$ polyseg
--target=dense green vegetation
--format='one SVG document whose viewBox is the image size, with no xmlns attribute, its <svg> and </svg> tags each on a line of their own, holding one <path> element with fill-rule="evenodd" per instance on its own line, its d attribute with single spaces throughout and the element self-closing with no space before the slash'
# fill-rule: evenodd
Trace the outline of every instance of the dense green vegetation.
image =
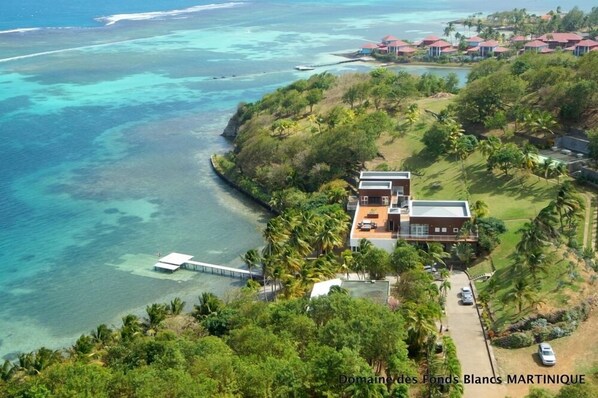
<svg viewBox="0 0 598 398">
<path fill-rule="evenodd" d="M 267 303 L 258 300 L 247 290 L 227 303 L 208 293 L 202 294 L 191 316 L 180 314 L 185 304 L 178 299 L 167 305 L 156 304 L 148 306 L 145 320 L 133 315 L 124 316 L 122 327 L 114 331 L 102 324 L 89 335 L 82 335 L 73 346 L 62 352 L 42 348 L 36 352 L 20 355 L 16 363 L 5 362 L 1 372 L 0 395 L 14 397 L 296 397 L 324 396 L 333 397 L 408 397 L 410 384 L 395 381 L 398 377 L 418 379 L 418 365 L 408 357 L 428 359 L 423 364 L 431 376 L 461 375 L 452 340 L 445 336 L 446 355 L 435 350 L 434 325 L 414 306 L 405 306 L 397 312 L 364 299 L 353 299 L 341 290 L 313 300 L 297 299 Z M 410 275 L 411 283 L 400 285 L 401 294 L 435 303 L 439 291 L 430 290 L 430 277 L 421 271 Z M 428 384 L 416 388 L 436 394 L 443 386 Z M 341 376 L 371 378 L 369 382 L 351 383 Z M 462 385 L 451 386 L 451 397 L 459 397 Z M 430 307 L 429 311 L 439 312 L 438 307 Z"/>
<path fill-rule="evenodd" d="M 525 54 L 512 61 L 487 60 L 474 66 L 469 76 L 468 84 L 462 91 L 456 104 L 457 113 L 461 121 L 468 124 L 486 124 L 492 127 L 503 127 L 508 122 L 514 122 L 516 130 L 522 128 L 531 134 L 553 138 L 561 126 L 557 125 L 557 120 L 564 124 L 573 123 L 589 126 L 596 126 L 593 113 L 598 106 L 598 54 L 594 52 L 578 58 L 566 53 L 558 53 L 547 57 L 530 54 Z"/>
<path fill-rule="evenodd" d="M 1 370 L 0 395 L 20 397 L 146 397 L 251 396 L 404 397 L 416 395 L 460 397 L 463 385 L 409 385 L 398 383 L 341 383 L 341 375 L 367 377 L 384 376 L 459 375 L 461 371 L 453 341 L 439 333 L 449 282 L 443 264 L 449 261 L 497 272 L 488 281 L 477 283 L 489 327 L 495 334 L 545 304 L 551 291 L 558 305 L 566 303 L 596 265 L 594 252 L 578 243 L 585 201 L 563 171 L 550 161 L 538 162 L 537 149 L 512 134 L 521 131 L 548 142 L 571 123 L 595 127 L 598 57 L 594 52 L 577 60 L 563 53 L 550 56 L 525 55 L 511 62 L 487 60 L 473 68 L 467 86 L 455 97 L 431 104 L 427 97 L 443 92 L 457 93 L 455 77 L 415 76 L 376 68 L 371 73 L 337 77 L 325 73 L 298 81 L 253 103 L 240 105 L 236 116 L 242 123 L 232 152 L 216 159 L 220 170 L 249 193 L 270 204 L 280 214 L 269 221 L 264 232 L 266 244 L 263 250 L 253 249 L 241 257 L 249 267 L 262 269 L 267 289 L 279 292 L 273 304 L 254 300 L 260 285 L 252 280 L 241 296 L 226 303 L 212 294 L 202 293 L 190 316 L 182 314 L 184 302 L 148 305 L 146 320 L 132 315 L 124 317 L 121 329 L 113 330 L 102 324 L 89 335 L 81 336 L 70 349 L 60 352 L 44 349 L 21 355 L 15 363 L 6 362 Z M 413 196 L 434 199 L 469 199 L 473 217 L 460 234 L 479 233 L 479 244 L 475 247 L 462 241 L 449 249 L 437 243 L 417 246 L 400 241 L 391 254 L 362 239 L 358 252 L 343 251 L 350 221 L 343 209 L 358 172 L 365 167 L 410 170 L 414 175 Z M 371 280 L 395 274 L 400 280 L 391 292 L 397 304 L 387 307 L 349 297 L 342 289 L 336 289 L 328 296 L 308 302 L 305 298 L 313 283 L 350 272 Z M 535 333 L 557 337 L 571 319 L 556 318 L 554 328 L 537 318 L 531 327 Z M 532 338 L 525 328 L 503 338 L 518 345 Z M 435 284 L 422 266 L 436 263 L 440 269 L 441 283 Z M 590 133 L 593 157 L 597 153 L 596 132 Z M 437 353 L 437 343 L 443 340 L 444 351 Z M 570 387 L 560 394 L 572 394 Z"/>
</svg>

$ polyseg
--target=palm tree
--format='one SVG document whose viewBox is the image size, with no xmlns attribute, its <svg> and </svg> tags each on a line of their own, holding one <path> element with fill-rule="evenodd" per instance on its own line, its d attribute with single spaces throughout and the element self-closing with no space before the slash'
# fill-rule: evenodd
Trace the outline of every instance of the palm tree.
<svg viewBox="0 0 598 398">
<path fill-rule="evenodd" d="M 129 314 L 122 318 L 123 327 L 122 325 L 121 330 L 121 338 L 124 340 L 129 340 L 137 336 L 141 331 L 141 326 L 138 316 L 131 314 Z"/>
<path fill-rule="evenodd" d="M 405 307 L 403 314 L 407 328 L 407 332 L 410 351 L 417 355 L 422 351 L 430 337 L 436 335 L 436 328 L 435 321 L 437 318 L 437 314 L 432 312 L 429 307 L 425 307 L 422 305 L 417 305 L 409 302 Z"/>
<path fill-rule="evenodd" d="M 223 305 L 222 301 L 218 297 L 212 293 L 208 292 L 203 292 L 199 297 L 199 304 L 194 306 L 193 316 L 197 319 L 201 319 L 206 317 L 212 314 L 218 313 Z"/>
<path fill-rule="evenodd" d="M 538 150 L 533 144 L 527 143 L 521 148 L 522 156 L 522 164 L 525 169 L 529 171 L 533 170 L 537 167 L 538 163 Z"/>
<path fill-rule="evenodd" d="M 51 350 L 45 347 L 43 347 L 35 352 L 18 354 L 18 369 L 23 371 L 30 375 L 38 374 L 51 365 L 60 362 L 62 359 L 60 352 L 55 350 Z"/>
<path fill-rule="evenodd" d="M 450 281 L 448 277 L 448 272 L 447 270 L 441 270 L 441 273 L 442 281 L 439 286 L 439 290 L 444 297 L 446 297 L 448 293 L 448 289 L 449 291 L 451 289 L 451 285 Z M 443 271 L 447 274 L 443 276 Z"/>
<path fill-rule="evenodd" d="M 543 163 L 540 164 L 545 179 L 548 179 L 549 173 L 553 170 L 554 160 L 549 157 L 544 159 Z"/>
<path fill-rule="evenodd" d="M 544 235 L 544 231 L 539 228 L 539 224 L 537 224 L 533 222 L 526 222 L 517 232 L 522 235 L 521 239 L 516 246 L 516 252 L 522 256 L 526 255 L 528 253 L 539 253 L 546 246 L 548 238 Z"/>
<path fill-rule="evenodd" d="M 450 41 L 452 45 L 452 40 L 451 36 L 454 31 L 456 30 L 453 22 L 449 22 L 447 26 L 444 30 L 444 34 Z"/>
<path fill-rule="evenodd" d="M 148 321 L 147 323 L 148 329 L 154 330 L 154 331 L 158 329 L 161 323 L 165 320 L 168 313 L 168 308 L 166 304 L 159 304 L 155 303 L 146 307 L 146 312 L 148 316 Z"/>
<path fill-rule="evenodd" d="M 419 251 L 420 256 L 423 262 L 427 264 L 437 264 L 446 265 L 444 259 L 450 258 L 450 253 L 446 252 L 443 245 L 437 242 L 427 242 L 424 250 Z"/>
<path fill-rule="evenodd" d="M 493 154 L 499 149 L 502 144 L 500 139 L 496 137 L 492 136 L 486 139 L 479 142 L 477 147 L 484 156 L 489 157 Z"/>
<path fill-rule="evenodd" d="M 408 107 L 405 115 L 407 120 L 408 125 L 411 127 L 416 123 L 419 118 L 420 114 L 419 108 L 417 103 L 413 103 L 408 106 Z"/>
<path fill-rule="evenodd" d="M 272 254 L 278 253 L 283 246 L 285 245 L 289 238 L 288 232 L 285 225 L 280 217 L 275 217 L 268 222 L 264 230 L 263 234 L 266 241 L 266 244 L 263 251 L 264 256 Z"/>
<path fill-rule="evenodd" d="M 262 259 L 259 253 L 256 249 L 249 249 L 245 254 L 240 256 L 247 266 L 250 273 L 252 272 L 252 269 L 261 263 Z"/>
<path fill-rule="evenodd" d="M 473 217 L 473 221 L 474 223 L 480 218 L 488 216 L 489 212 L 488 205 L 482 200 L 476 200 L 475 202 L 470 205 L 470 210 Z"/>
<path fill-rule="evenodd" d="M 520 278 L 515 281 L 511 290 L 506 294 L 505 299 L 506 301 L 515 302 L 517 303 L 518 313 L 521 313 L 525 302 L 529 303 L 537 301 L 537 297 L 534 293 L 532 286 L 528 284 L 525 278 Z"/>
<path fill-rule="evenodd" d="M 555 209 L 559 215 L 560 225 L 561 232 L 564 230 L 564 218 L 567 217 L 570 223 L 577 214 L 585 207 L 582 199 L 577 194 L 570 182 L 564 182 L 559 188 L 557 192 L 557 198 L 555 202 Z"/>
<path fill-rule="evenodd" d="M 113 337 L 113 331 L 108 326 L 104 324 L 100 324 L 97 328 L 90 333 L 95 343 L 100 344 L 103 346 L 107 345 L 111 341 Z"/>
<path fill-rule="evenodd" d="M 537 272 L 540 271 L 546 273 L 549 264 L 546 257 L 544 253 L 540 252 L 532 252 L 530 253 L 526 253 L 523 257 L 524 262 L 527 266 L 531 273 L 534 283 L 538 282 L 537 281 Z"/>
<path fill-rule="evenodd" d="M 18 367 L 8 360 L 5 360 L 3 364 L 0 368 L 0 380 L 7 381 L 9 381 L 16 372 L 18 369 Z"/>
<path fill-rule="evenodd" d="M 562 162 L 557 162 L 554 168 L 555 173 L 557 178 L 557 183 L 561 184 L 560 183 L 560 177 L 568 175 L 568 168 L 566 164 Z"/>
<path fill-rule="evenodd" d="M 184 309 L 186 303 L 179 298 L 180 297 L 175 297 L 170 303 L 169 310 L 170 314 L 175 315 L 180 315 Z"/>
<path fill-rule="evenodd" d="M 556 205 L 554 201 L 549 204 L 549 205 L 542 209 L 533 221 L 534 226 L 539 232 L 543 236 L 543 240 L 548 241 L 556 239 L 559 235 L 558 230 L 556 227 L 559 221 L 555 207 Z"/>
<path fill-rule="evenodd" d="M 471 245 L 465 242 L 460 242 L 452 245 L 452 251 L 455 256 L 468 267 L 470 263 L 474 256 L 474 251 Z"/>
</svg>

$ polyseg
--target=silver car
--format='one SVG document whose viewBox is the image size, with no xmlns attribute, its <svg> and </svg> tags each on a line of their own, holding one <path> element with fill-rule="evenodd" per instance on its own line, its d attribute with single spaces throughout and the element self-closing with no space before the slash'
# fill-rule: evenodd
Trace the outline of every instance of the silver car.
<svg viewBox="0 0 598 398">
<path fill-rule="evenodd" d="M 538 354 L 541 361 L 543 365 L 548 366 L 554 366 L 556 363 L 556 357 L 554 352 L 550 344 L 546 343 L 540 343 L 538 346 Z"/>
<path fill-rule="evenodd" d="M 473 305 L 474 303 L 473 294 L 470 288 L 466 286 L 461 288 L 461 301 L 463 305 Z"/>
</svg>

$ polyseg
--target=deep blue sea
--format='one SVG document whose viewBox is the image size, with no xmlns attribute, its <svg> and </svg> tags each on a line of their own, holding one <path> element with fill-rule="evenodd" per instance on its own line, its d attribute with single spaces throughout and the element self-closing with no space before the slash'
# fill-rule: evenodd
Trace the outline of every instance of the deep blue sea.
<svg viewBox="0 0 598 398">
<path fill-rule="evenodd" d="M 194 255 L 201 261 L 240 266 L 239 255 L 262 244 L 261 230 L 268 215 L 219 182 L 208 166 L 209 154 L 229 150 L 230 144 L 219 135 L 239 101 L 251 101 L 280 86 L 307 75 L 293 70 L 293 65 L 332 62 L 342 59 L 332 54 L 355 50 L 366 40 L 377 40 L 388 33 L 411 40 L 442 31 L 442 23 L 474 13 L 517 7 L 543 11 L 559 4 L 555 1 L 507 1 L 488 5 L 484 2 L 459 0 L 383 1 L 242 1 L 217 3 L 186 0 L 87 0 L 20 0 L 0 4 L 0 209 L 0 357 L 14 358 L 16 353 L 44 345 L 56 348 L 72 344 L 75 338 L 102 322 L 118 326 L 120 317 L 129 312 L 141 313 L 147 304 L 181 296 L 191 304 L 200 292 L 209 290 L 225 296 L 239 281 L 183 270 L 169 276 L 152 271 L 157 254 L 175 251 Z M 369 69 L 369 65 L 349 64 L 318 70 L 339 73 Z M 447 74 L 447 69 L 415 67 L 407 70 Z M 586 1 L 577 3 L 586 10 L 592 5 Z M 455 70 L 464 80 L 467 70 Z"/>
</svg>

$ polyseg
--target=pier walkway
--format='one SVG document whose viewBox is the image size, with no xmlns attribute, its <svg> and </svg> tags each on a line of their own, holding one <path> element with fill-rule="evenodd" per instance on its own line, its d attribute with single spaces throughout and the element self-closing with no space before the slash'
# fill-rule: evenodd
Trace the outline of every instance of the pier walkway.
<svg viewBox="0 0 598 398">
<path fill-rule="evenodd" d="M 179 253 L 171 253 L 166 256 L 160 258 L 154 266 L 155 270 L 162 270 L 170 272 L 174 272 L 180 268 L 198 271 L 226 276 L 237 277 L 244 279 L 262 278 L 262 274 L 259 272 L 240 269 L 219 265 L 201 262 L 192 260 L 193 256 Z"/>
</svg>

